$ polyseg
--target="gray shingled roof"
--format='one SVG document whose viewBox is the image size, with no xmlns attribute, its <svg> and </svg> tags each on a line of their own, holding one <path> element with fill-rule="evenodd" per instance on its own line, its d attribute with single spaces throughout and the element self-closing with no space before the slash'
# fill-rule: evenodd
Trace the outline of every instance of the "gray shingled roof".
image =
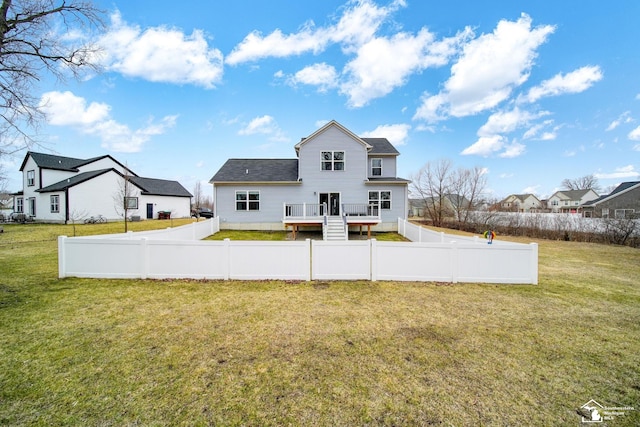
<svg viewBox="0 0 640 427">
<path fill-rule="evenodd" d="M 138 177 L 131 176 L 130 181 L 132 182 L 142 190 L 142 195 L 178 196 L 176 197 L 190 197 L 193 195 L 183 187 L 179 182 L 159 179 Z"/>
<path fill-rule="evenodd" d="M 88 159 L 83 159 L 73 158 L 49 154 L 34 152 L 28 152 L 24 159 L 19 171 L 23 171 L 25 165 L 27 160 L 30 156 L 40 168 L 45 169 L 60 170 L 74 172 L 78 172 L 78 167 L 106 158 L 111 158 L 116 163 L 124 167 L 127 167 L 109 155 L 106 155 L 95 157 Z M 130 170 L 131 175 L 137 175 Z"/>
<path fill-rule="evenodd" d="M 142 190 L 142 195 L 153 195 L 183 197 L 190 197 L 192 196 L 179 182 L 159 179 L 136 177 L 138 176 L 130 176 L 131 182 Z M 109 172 L 113 172 L 121 176 L 123 174 L 112 168 L 85 172 L 69 178 L 35 191 L 44 193 L 49 192 L 56 192 L 63 191 L 69 188 L 87 181 L 101 175 Z"/>
<path fill-rule="evenodd" d="M 584 202 L 584 206 L 594 206 L 604 200 L 616 195 L 621 192 L 640 184 L 640 181 L 634 181 L 630 182 L 624 182 L 620 184 L 609 194 L 600 196 L 598 198 L 585 203 Z"/>
<path fill-rule="evenodd" d="M 113 169 L 101 169 L 103 170 L 90 171 L 82 173 L 42 188 L 35 191 L 44 193 L 49 192 L 56 192 L 63 191 L 69 188 L 94 178 L 98 176 L 111 171 L 116 171 Z"/>
<path fill-rule="evenodd" d="M 22 172 L 27 159 L 30 155 L 35 162 L 40 168 L 70 171 L 77 171 L 78 166 L 86 163 L 86 160 L 74 158 L 66 157 L 34 152 L 28 152 L 20 169 Z"/>
<path fill-rule="evenodd" d="M 394 146 L 385 138 L 360 138 L 373 147 L 369 152 L 368 155 L 374 154 L 398 155 L 400 154 Z"/>
<path fill-rule="evenodd" d="M 229 159 L 210 180 L 211 183 L 230 182 L 293 182 L 298 180 L 298 159 Z"/>
</svg>

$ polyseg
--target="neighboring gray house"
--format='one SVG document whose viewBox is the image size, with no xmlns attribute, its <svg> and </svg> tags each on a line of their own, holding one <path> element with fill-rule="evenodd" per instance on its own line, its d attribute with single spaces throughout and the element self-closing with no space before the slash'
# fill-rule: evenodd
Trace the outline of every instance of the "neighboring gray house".
<svg viewBox="0 0 640 427">
<path fill-rule="evenodd" d="M 334 120 L 321 128 L 295 145 L 296 159 L 229 159 L 212 178 L 215 216 L 220 217 L 220 228 L 239 229 L 281 230 L 291 226 L 294 233 L 301 227 L 322 227 L 324 231 L 337 227 L 338 223 L 378 230 L 397 230 L 397 217 L 406 218 L 408 207 L 408 180 L 397 177 L 396 160 L 399 153 L 386 138 L 360 138 Z"/>
<path fill-rule="evenodd" d="M 109 220 L 122 219 L 115 198 L 122 188 L 124 177 L 128 177 L 133 185 L 127 198 L 128 214 L 150 219 L 157 218 L 159 212 L 171 211 L 173 217 L 190 217 L 191 194 L 177 181 L 139 177 L 124 165 L 108 155 L 87 159 L 80 159 L 34 152 L 27 152 L 20 169 L 23 174 L 23 190 L 14 194 L 14 212 L 26 214 L 32 220 L 51 222 L 65 222 L 78 220 L 90 216 L 102 215 Z"/>
<path fill-rule="evenodd" d="M 632 182 L 626 182 L 622 183 L 609 194 L 588 202 L 581 206 L 584 217 L 605 218 L 638 218 L 640 215 L 640 181 L 634 181 Z"/>
</svg>

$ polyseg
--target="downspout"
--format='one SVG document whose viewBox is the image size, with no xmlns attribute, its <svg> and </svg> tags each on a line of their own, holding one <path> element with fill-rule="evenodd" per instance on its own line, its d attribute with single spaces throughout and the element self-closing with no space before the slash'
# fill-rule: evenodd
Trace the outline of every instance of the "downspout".
<svg viewBox="0 0 640 427">
<path fill-rule="evenodd" d="M 68 224 L 69 218 L 69 193 L 68 188 L 65 188 L 65 224 Z"/>
</svg>

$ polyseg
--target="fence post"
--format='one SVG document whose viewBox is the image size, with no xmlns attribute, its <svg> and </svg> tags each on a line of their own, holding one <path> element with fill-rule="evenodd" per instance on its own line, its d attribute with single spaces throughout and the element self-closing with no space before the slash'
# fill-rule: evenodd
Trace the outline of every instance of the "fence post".
<svg viewBox="0 0 640 427">
<path fill-rule="evenodd" d="M 530 243 L 531 255 L 530 261 L 531 265 L 531 283 L 537 286 L 538 282 L 538 243 Z"/>
<path fill-rule="evenodd" d="M 147 237 L 143 237 L 140 239 L 141 267 L 141 279 L 147 279 L 148 275 L 149 265 L 148 266 L 149 257 L 147 243 Z"/>
<path fill-rule="evenodd" d="M 306 270 L 307 272 L 307 276 L 306 281 L 311 281 L 312 279 L 312 251 L 311 238 L 306 238 L 305 241 L 307 245 L 307 251 L 306 249 L 307 257 L 307 266 Z"/>
<path fill-rule="evenodd" d="M 370 266 L 370 280 L 376 282 L 378 275 L 378 261 L 377 263 L 378 256 L 377 239 L 373 238 L 370 241 L 370 260 L 369 258 Z"/>
<path fill-rule="evenodd" d="M 62 235 L 58 237 L 58 264 L 59 278 L 66 278 L 66 244 L 67 236 Z"/>
<path fill-rule="evenodd" d="M 451 275 L 452 283 L 457 283 L 459 274 L 458 269 L 458 261 L 459 256 L 458 245 L 456 241 L 450 241 L 451 247 Z"/>
<path fill-rule="evenodd" d="M 224 245 L 224 250 L 225 248 L 224 254 L 225 260 L 224 264 L 225 268 L 224 275 L 224 280 L 229 280 L 230 278 L 231 263 L 230 248 L 230 239 L 228 238 L 223 239 Z"/>
</svg>

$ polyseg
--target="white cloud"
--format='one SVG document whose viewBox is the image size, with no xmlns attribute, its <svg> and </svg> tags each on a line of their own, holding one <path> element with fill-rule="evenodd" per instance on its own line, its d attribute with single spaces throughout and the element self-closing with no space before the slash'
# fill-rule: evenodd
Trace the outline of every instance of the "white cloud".
<svg viewBox="0 0 640 427">
<path fill-rule="evenodd" d="M 358 48 L 356 57 L 348 63 L 343 71 L 347 78 L 341 87 L 341 92 L 349 97 L 348 104 L 353 107 L 360 107 L 367 104 L 370 100 L 387 95 L 397 87 L 404 85 L 410 76 L 427 68 L 445 65 L 453 54 L 457 53 L 460 44 L 468 39 L 472 31 L 468 29 L 452 37 L 436 42 L 434 34 L 423 28 L 415 35 L 408 33 L 398 33 L 390 37 L 383 37 L 373 38 Z"/>
<path fill-rule="evenodd" d="M 111 29 L 101 37 L 98 43 L 104 49 L 101 61 L 107 70 L 118 72 L 130 77 L 136 77 L 155 82 L 164 82 L 178 84 L 192 84 L 206 88 L 212 88 L 221 81 L 223 73 L 223 56 L 219 50 L 209 47 L 204 34 L 201 30 L 194 30 L 191 35 L 186 35 L 179 29 L 163 27 L 156 27 L 143 30 L 138 26 L 130 25 L 123 21 L 120 13 L 116 12 L 111 17 Z"/>
<path fill-rule="evenodd" d="M 269 135 L 269 141 L 288 141 L 289 139 L 282 131 L 273 117 L 269 115 L 265 115 L 252 119 L 249 124 L 239 131 L 238 134 L 242 136 L 260 134 L 265 135 Z"/>
<path fill-rule="evenodd" d="M 411 128 L 411 126 L 407 124 L 394 124 L 390 125 L 381 125 L 372 131 L 364 132 L 358 135 L 362 137 L 370 137 L 387 138 L 392 145 L 397 146 L 405 145 L 408 138 L 408 133 Z"/>
<path fill-rule="evenodd" d="M 630 111 L 626 111 L 620 115 L 616 120 L 612 121 L 605 131 L 611 131 L 617 128 L 620 124 L 624 124 L 628 123 L 633 122 Z"/>
<path fill-rule="evenodd" d="M 472 36 L 472 31 L 468 28 L 453 37 L 436 41 L 434 35 L 424 27 L 415 34 L 402 32 L 386 37 L 377 37 L 376 34 L 384 22 L 398 9 L 406 6 L 405 0 L 395 0 L 387 6 L 379 6 L 370 0 L 354 0 L 346 4 L 337 22 L 331 25 L 316 27 L 313 22 L 308 22 L 296 32 L 287 34 L 278 29 L 266 35 L 255 31 L 247 35 L 226 58 L 226 63 L 232 65 L 273 57 L 283 58 L 308 53 L 319 54 L 334 44 L 339 44 L 344 55 L 354 55 L 341 72 L 324 63 L 307 66 L 287 80 L 294 85 L 299 83 L 317 85 L 322 92 L 335 87 L 340 87 L 340 92 L 348 97 L 348 105 L 355 108 L 362 107 L 373 99 L 387 95 L 396 88 L 405 84 L 410 76 L 427 68 L 445 65 L 451 56 L 458 52 L 461 44 Z M 274 77 L 282 78 L 285 74 L 280 70 Z"/>
<path fill-rule="evenodd" d="M 548 80 L 543 81 L 540 85 L 530 89 L 528 93 L 523 99 L 528 102 L 535 102 L 541 98 L 551 96 L 555 96 L 567 93 L 580 93 L 591 87 L 595 83 L 603 78 L 603 74 L 599 66 L 586 66 L 578 69 L 565 75 L 559 74 Z"/>
<path fill-rule="evenodd" d="M 110 108 L 107 104 L 101 103 L 93 102 L 88 105 L 84 98 L 76 96 L 70 91 L 61 92 L 54 91 L 44 93 L 41 98 L 39 105 L 40 109 L 45 113 L 48 123 L 52 125 L 61 126 L 87 126 L 104 120 L 109 116 Z"/>
<path fill-rule="evenodd" d="M 634 165 L 629 165 L 617 168 L 616 168 L 614 172 L 610 173 L 595 173 L 594 176 L 599 179 L 619 179 L 632 178 L 636 179 L 640 177 L 640 172 L 636 171 Z"/>
<path fill-rule="evenodd" d="M 500 111 L 493 114 L 489 117 L 487 121 L 477 132 L 478 136 L 489 136 L 495 134 L 499 134 L 510 133 L 519 128 L 527 125 L 533 120 L 549 114 L 548 112 L 544 111 L 535 114 L 515 107 L 515 108 L 509 111 Z"/>
<path fill-rule="evenodd" d="M 528 15 L 523 14 L 516 22 L 501 20 L 492 34 L 485 34 L 467 43 L 459 60 L 451 68 L 451 76 L 444 85 L 444 90 L 437 95 L 424 97 L 423 102 L 413 118 L 431 121 L 440 120 L 449 116 L 462 117 L 476 114 L 496 106 L 510 96 L 514 88 L 519 86 L 527 80 L 537 54 L 537 49 L 556 28 L 548 25 L 531 28 L 532 20 Z"/>
<path fill-rule="evenodd" d="M 296 73 L 290 80 L 290 83 L 295 84 L 300 83 L 310 85 L 318 86 L 318 90 L 325 93 L 328 89 L 336 86 L 338 76 L 334 67 L 324 63 L 318 63 L 304 68 Z"/>
<path fill-rule="evenodd" d="M 405 7 L 405 1 L 396 1 L 385 7 L 380 7 L 368 0 L 349 2 L 337 24 L 316 28 L 314 22 L 308 22 L 295 33 L 285 34 L 279 28 L 264 37 L 259 31 L 254 31 L 247 35 L 243 41 L 238 44 L 226 58 L 226 64 L 235 65 L 271 57 L 277 57 L 281 58 L 299 55 L 310 52 L 316 54 L 322 52 L 332 43 L 342 43 L 344 51 L 349 52 L 371 39 L 380 26 L 389 15 L 400 7 Z"/>
<path fill-rule="evenodd" d="M 504 158 L 512 158 L 517 157 L 523 154 L 526 149 L 525 145 L 517 142 L 513 142 L 505 147 L 505 150 L 499 154 L 499 157 Z"/>
<path fill-rule="evenodd" d="M 117 152 L 140 152 L 144 144 L 154 136 L 162 134 L 176 125 L 177 115 L 166 116 L 158 122 L 151 118 L 145 126 L 138 129 L 132 130 L 127 125 L 119 123 L 110 117 L 111 107 L 106 104 L 93 102 L 88 105 L 86 100 L 68 92 L 47 92 L 41 98 L 40 105 L 45 113 L 49 124 L 59 126 L 73 126 L 85 134 L 94 135 L 101 139 L 103 148 Z"/>
<path fill-rule="evenodd" d="M 628 134 L 628 138 L 631 140 L 638 141 L 640 141 L 640 126 L 639 126 L 634 129 Z"/>
<path fill-rule="evenodd" d="M 505 146 L 505 142 L 506 138 L 500 135 L 494 135 L 486 137 L 480 137 L 475 143 L 468 147 L 464 149 L 461 153 L 463 155 L 479 155 L 485 157 L 487 157 L 497 151 L 500 151 Z"/>
</svg>

